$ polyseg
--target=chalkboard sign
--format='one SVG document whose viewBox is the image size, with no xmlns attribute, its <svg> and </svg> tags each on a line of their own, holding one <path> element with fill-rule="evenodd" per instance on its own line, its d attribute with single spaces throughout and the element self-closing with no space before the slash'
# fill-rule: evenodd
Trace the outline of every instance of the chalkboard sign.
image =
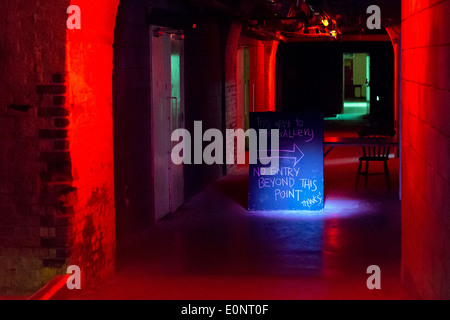
<svg viewBox="0 0 450 320">
<path fill-rule="evenodd" d="M 279 143 L 278 159 L 279 159 L 278 167 L 267 164 L 262 164 L 260 151 L 261 139 L 258 139 L 258 149 L 257 164 L 249 164 L 249 210 L 254 211 L 285 210 L 317 211 L 323 209 L 324 200 L 323 181 L 323 143 L 324 139 L 323 126 L 323 114 L 318 112 L 284 113 L 262 112 L 250 113 L 250 128 L 260 133 L 260 129 L 268 129 L 266 138 L 268 150 L 272 149 L 270 145 L 271 135 L 271 129 L 278 129 Z M 272 156 L 269 150 L 268 159 Z"/>
</svg>

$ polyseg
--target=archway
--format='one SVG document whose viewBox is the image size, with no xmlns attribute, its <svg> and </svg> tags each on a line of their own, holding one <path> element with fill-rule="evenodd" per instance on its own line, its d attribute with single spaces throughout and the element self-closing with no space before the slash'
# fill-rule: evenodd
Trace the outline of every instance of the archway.
<svg viewBox="0 0 450 320">
<path fill-rule="evenodd" d="M 81 29 L 67 30 L 66 53 L 67 91 L 67 102 L 70 112 L 69 143 L 73 180 L 73 191 L 64 198 L 66 205 L 74 207 L 70 233 L 68 241 L 72 249 L 69 263 L 78 265 L 84 271 L 83 275 L 89 285 L 114 273 L 116 243 L 115 239 L 114 176 L 112 114 L 112 48 L 116 16 L 119 0 L 105 0 L 93 1 L 82 0 L 70 2 L 81 7 Z"/>
</svg>

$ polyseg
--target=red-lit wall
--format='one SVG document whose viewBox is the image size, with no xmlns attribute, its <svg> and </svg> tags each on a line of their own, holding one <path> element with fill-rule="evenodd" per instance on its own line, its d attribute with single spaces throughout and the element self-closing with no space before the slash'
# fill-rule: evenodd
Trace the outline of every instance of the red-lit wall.
<svg viewBox="0 0 450 320">
<path fill-rule="evenodd" d="M 450 0 L 442 1 L 424 1 L 402 0 L 401 63 L 401 95 L 402 147 L 402 274 L 404 283 L 410 290 L 421 298 L 434 299 L 450 299 L 450 124 L 450 67 L 449 63 L 450 51 L 450 35 L 448 25 L 448 14 L 450 10 Z"/>
<path fill-rule="evenodd" d="M 275 112 L 275 80 L 276 62 L 276 58 L 279 41 L 266 41 L 265 44 L 264 72 L 265 84 L 265 105 L 266 111 L 270 111 Z"/>
<path fill-rule="evenodd" d="M 1 158 L 0 179 L 0 287 L 2 293 L 23 294 L 33 293 L 57 274 L 63 274 L 69 264 L 78 264 L 81 269 L 85 287 L 111 274 L 115 263 L 115 233 L 112 110 L 112 46 L 118 1 L 30 1 L 26 7 L 22 1 L 11 0 L 0 2 L 1 40 L 0 106 L 0 150 L 5 151 Z M 70 30 L 66 28 L 67 8 L 71 3 L 81 7 L 81 30 Z"/>
<path fill-rule="evenodd" d="M 269 40 L 265 41 L 253 39 L 246 36 L 242 36 L 239 43 L 239 47 L 248 47 L 249 51 L 249 79 L 248 88 L 249 110 L 251 112 L 275 111 L 275 64 L 278 45 L 278 41 L 273 41 Z"/>
<path fill-rule="evenodd" d="M 95 281 L 109 276 L 114 271 L 115 255 L 114 175 L 113 150 L 112 92 L 113 52 L 114 28 L 119 0 L 101 0 L 95 1 L 79 0 L 71 2 L 82 8 L 81 30 L 67 30 L 66 59 L 68 93 L 67 101 L 70 111 L 69 137 L 73 179 L 73 191 L 65 199 L 66 205 L 73 208 L 70 230 L 69 243 L 72 250 L 69 262 L 80 266 L 87 286 L 93 285 Z"/>
</svg>

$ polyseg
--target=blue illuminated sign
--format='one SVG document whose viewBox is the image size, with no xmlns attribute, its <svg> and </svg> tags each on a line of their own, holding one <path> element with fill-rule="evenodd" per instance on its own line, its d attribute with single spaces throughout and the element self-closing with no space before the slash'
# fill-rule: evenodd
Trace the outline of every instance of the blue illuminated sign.
<svg viewBox="0 0 450 320">
<path fill-rule="evenodd" d="M 274 157 L 270 152 L 258 159 L 258 164 L 249 164 L 249 210 L 254 211 L 281 210 L 300 210 L 317 211 L 323 209 L 324 199 L 323 156 L 323 143 L 324 139 L 323 126 L 323 114 L 319 112 L 285 113 L 275 113 L 271 112 L 263 113 L 250 113 L 250 128 L 257 130 L 267 129 L 269 137 L 272 129 L 278 129 L 279 141 L 278 155 L 279 161 L 278 167 L 262 164 L 260 159 Z M 270 150 L 270 139 L 267 139 L 268 149 Z"/>
</svg>

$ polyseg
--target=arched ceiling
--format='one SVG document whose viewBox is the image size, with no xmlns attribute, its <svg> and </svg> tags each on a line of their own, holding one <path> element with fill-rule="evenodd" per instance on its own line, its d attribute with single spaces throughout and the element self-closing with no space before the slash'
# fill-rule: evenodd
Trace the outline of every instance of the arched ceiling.
<svg viewBox="0 0 450 320">
<path fill-rule="evenodd" d="M 290 39 L 309 37 L 337 38 L 341 35 L 370 34 L 386 34 L 385 27 L 400 24 L 401 14 L 401 0 L 189 0 L 191 4 L 201 8 L 209 7 L 238 19 L 242 21 L 245 30 L 256 35 L 284 39 Z M 367 30 L 366 21 L 369 16 L 366 11 L 370 5 L 378 5 L 381 10 L 382 30 Z"/>
</svg>

